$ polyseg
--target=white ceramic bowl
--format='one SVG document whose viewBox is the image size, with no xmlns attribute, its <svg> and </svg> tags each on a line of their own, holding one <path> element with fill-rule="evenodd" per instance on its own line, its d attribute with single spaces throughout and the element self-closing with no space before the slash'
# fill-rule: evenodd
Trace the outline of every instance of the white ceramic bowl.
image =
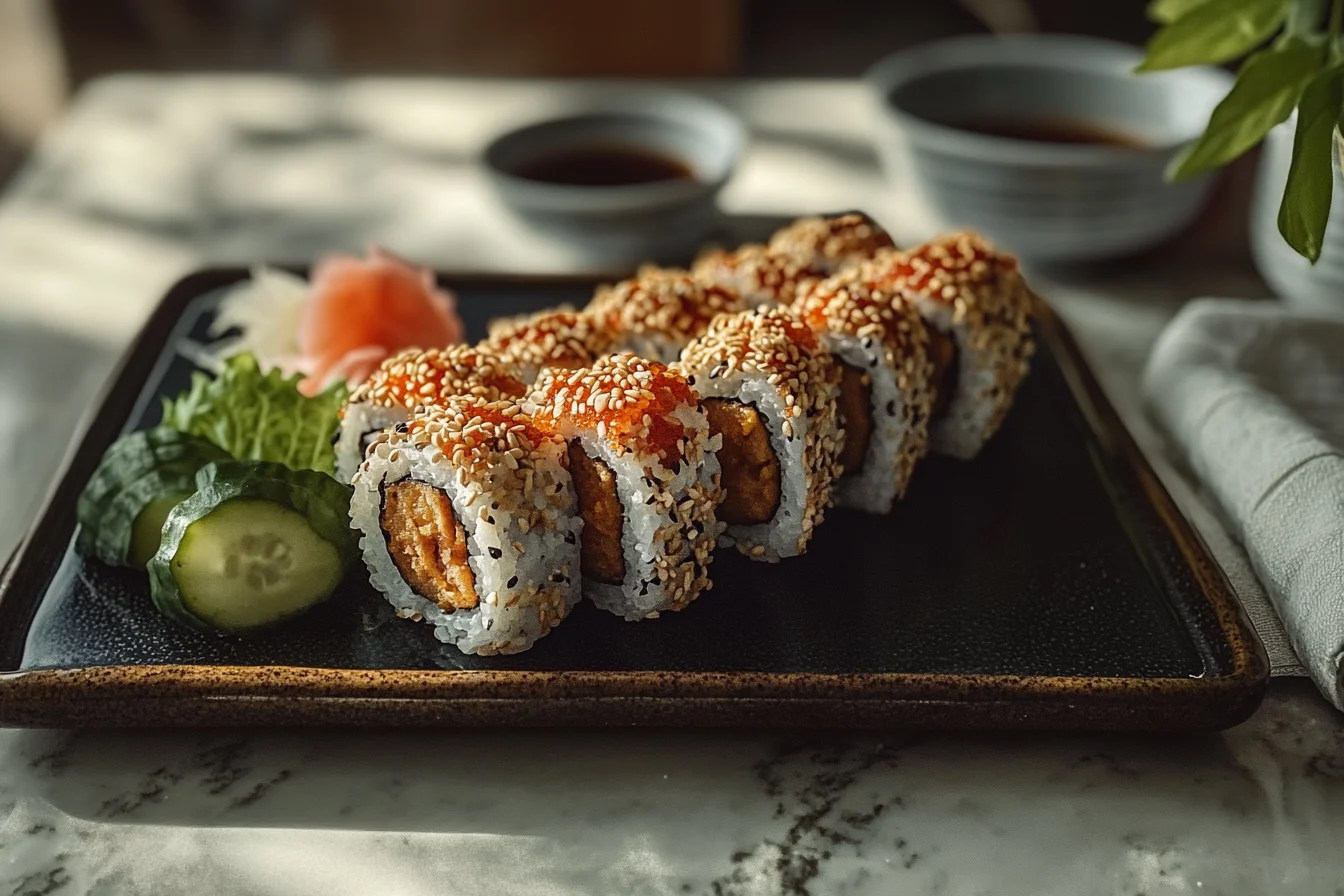
<svg viewBox="0 0 1344 896">
<path fill-rule="evenodd" d="M 482 160 L 489 179 L 501 201 L 530 227 L 582 249 L 590 257 L 609 264 L 690 256 L 718 223 L 716 196 L 735 170 L 746 141 L 746 131 L 739 119 L 720 105 L 697 95 L 662 89 L 632 87 L 625 90 L 605 90 L 585 106 L 569 110 L 561 117 L 532 124 L 501 134 L 486 147 Z M 693 177 L 621 186 L 563 185 L 518 177 L 514 172 L 547 155 L 596 144 L 640 149 L 684 163 Z"/>
<path fill-rule="evenodd" d="M 907 179 L 944 227 L 972 227 L 1028 259 L 1046 262 L 1079 261 L 1118 256 L 1156 244 L 1185 227 L 1198 212 L 1212 182 L 1207 175 L 1168 185 L 1162 171 L 1180 148 L 1203 132 L 1211 111 L 1231 87 L 1231 76 L 1220 70 L 1203 67 L 1140 75 L 1131 72 L 1143 56 L 1136 47 L 1103 40 L 1063 35 L 966 36 L 922 45 L 884 58 L 867 75 L 878 110 L 877 150 L 889 177 Z M 979 120 L 1080 122 L 1137 139 L 1139 146 L 1049 143 L 994 136 L 959 129 L 954 125 Z"/>
</svg>

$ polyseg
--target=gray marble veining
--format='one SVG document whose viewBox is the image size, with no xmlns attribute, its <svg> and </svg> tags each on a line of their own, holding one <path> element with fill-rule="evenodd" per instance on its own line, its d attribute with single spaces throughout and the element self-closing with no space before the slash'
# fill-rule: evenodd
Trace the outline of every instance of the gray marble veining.
<svg viewBox="0 0 1344 896">
<path fill-rule="evenodd" d="M 258 892 L 307 894 L 420 893 L 880 894 L 891 893 L 1167 894 L 1334 893 L 1344 879 L 1344 855 L 1337 847 L 1344 796 L 1344 737 L 1335 715 L 1303 681 L 1283 680 L 1255 719 L 1222 735 L 1159 738 L 850 736 L 631 731 L 593 732 L 6 732 L 0 739 L 0 893 Z"/>
</svg>

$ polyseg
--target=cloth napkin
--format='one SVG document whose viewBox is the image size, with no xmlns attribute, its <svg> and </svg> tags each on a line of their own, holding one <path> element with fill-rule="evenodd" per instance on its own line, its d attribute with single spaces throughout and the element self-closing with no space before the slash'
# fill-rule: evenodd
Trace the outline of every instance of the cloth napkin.
<svg viewBox="0 0 1344 896">
<path fill-rule="evenodd" d="M 1344 655 L 1344 442 L 1344 318 L 1302 313 L 1272 302 L 1202 299 L 1189 303 L 1168 326 L 1151 352 L 1142 383 L 1146 404 L 1216 504 L 1234 536 L 1244 547 L 1298 657 L 1319 688 L 1336 707 L 1344 709 L 1341 659 Z"/>
</svg>

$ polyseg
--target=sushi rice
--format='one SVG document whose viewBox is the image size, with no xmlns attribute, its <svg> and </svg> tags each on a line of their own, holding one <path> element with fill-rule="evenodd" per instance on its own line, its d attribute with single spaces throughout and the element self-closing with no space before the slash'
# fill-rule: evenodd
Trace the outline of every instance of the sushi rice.
<svg viewBox="0 0 1344 896">
<path fill-rule="evenodd" d="M 441 349 L 407 349 L 389 358 L 353 392 L 343 409 L 335 444 L 337 478 L 348 483 L 363 460 L 366 448 L 377 434 L 388 427 L 407 420 L 415 409 L 436 403 L 447 396 L 470 396 L 488 401 L 521 396 L 527 387 L 513 375 L 513 369 L 489 354 L 463 344 Z"/>
<path fill-rule="evenodd" d="M 361 532 L 360 545 L 372 585 L 384 595 L 400 616 L 433 624 L 435 637 L 469 654 L 487 655 L 525 651 L 564 619 L 580 598 L 578 537 L 581 527 L 565 462 L 565 444 L 559 437 L 539 431 L 512 401 L 486 403 L 474 398 L 450 398 L 440 407 L 422 409 L 407 423 L 378 435 L 353 481 L 355 491 L 350 507 L 351 525 Z M 421 483 L 445 494 L 467 538 L 466 560 L 477 598 L 472 607 L 447 606 L 414 590 L 394 559 L 383 523 L 385 495 L 389 486 L 406 481 Z"/>
<path fill-rule="evenodd" d="M 1017 389 L 1026 376 L 1035 347 L 1031 331 L 1032 299 L 1015 258 L 997 251 L 975 233 L 956 233 L 928 242 L 908 252 L 883 253 L 865 266 L 864 277 L 899 293 L 918 310 L 930 329 L 953 336 L 957 350 L 956 387 L 946 412 L 931 423 L 930 448 L 935 452 L 963 460 L 973 459 L 998 429 L 1012 405 Z"/>
<path fill-rule="evenodd" d="M 795 309 L 838 359 L 871 377 L 869 407 L 871 430 L 865 455 L 857 471 L 843 471 L 834 488 L 836 505 L 876 513 L 887 513 L 895 500 L 903 496 L 918 460 L 928 451 L 928 425 L 933 403 L 933 366 L 928 356 L 928 333 L 918 311 L 878 284 L 870 284 L 852 271 L 829 278 L 796 304 Z"/>
<path fill-rule="evenodd" d="M 732 545 L 750 558 L 772 562 L 804 552 L 831 499 L 832 486 L 839 473 L 837 460 L 840 444 L 837 416 L 839 370 L 818 338 L 788 309 L 770 308 L 719 317 L 705 335 L 688 346 L 677 366 L 704 399 L 725 398 L 753 408 L 764 419 L 772 452 L 780 468 L 780 496 L 774 517 L 765 523 L 729 524 L 720 543 Z"/>
<path fill-rule="evenodd" d="M 720 439 L 710 436 L 705 414 L 698 406 L 698 397 L 680 373 L 628 353 L 605 358 L 589 368 L 572 371 L 547 371 L 526 405 L 532 413 L 581 446 L 582 452 L 611 472 L 621 513 L 620 553 L 624 569 L 620 582 L 605 581 L 584 572 L 584 593 L 599 607 L 631 622 L 684 608 L 711 586 L 707 572 L 721 527 L 714 513 L 721 496 L 719 465 L 715 455 Z M 596 535 L 586 522 L 583 535 L 585 550 Z"/>
</svg>

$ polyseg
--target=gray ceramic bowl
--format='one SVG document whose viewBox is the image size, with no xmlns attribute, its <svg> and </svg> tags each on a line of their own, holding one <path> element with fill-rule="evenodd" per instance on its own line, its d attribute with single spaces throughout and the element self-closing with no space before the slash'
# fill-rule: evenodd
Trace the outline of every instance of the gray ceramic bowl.
<svg viewBox="0 0 1344 896">
<path fill-rule="evenodd" d="M 945 227 L 972 227 L 1030 260 L 1077 261 L 1117 256 L 1156 244 L 1186 226 L 1198 212 L 1212 182 L 1205 176 L 1170 185 L 1163 181 L 1163 170 L 1178 150 L 1201 133 L 1214 107 L 1231 86 L 1231 76 L 1217 69 L 1197 68 L 1141 75 L 1131 73 L 1143 54 L 1132 46 L 1101 40 L 1061 35 L 969 36 L 931 43 L 889 56 L 873 67 L 868 76 L 879 111 L 877 148 L 889 177 L 906 179 Z M 963 130 L 966 123 L 1003 122 L 1075 122 L 1132 138 L 1137 146 L 1042 142 Z"/>
<path fill-rule="evenodd" d="M 747 137 L 742 122 L 722 106 L 693 94 L 649 88 L 605 91 L 588 106 L 572 110 L 562 117 L 533 124 L 500 135 L 485 148 L 483 160 L 488 177 L 501 201 L 529 226 L 574 246 L 593 261 L 614 264 L 691 255 L 718 223 L 716 196 L 736 168 Z M 517 171 L 548 155 L 592 145 L 620 146 L 678 160 L 691 170 L 691 178 L 616 186 L 570 185 L 544 182 L 519 176 Z"/>
</svg>

